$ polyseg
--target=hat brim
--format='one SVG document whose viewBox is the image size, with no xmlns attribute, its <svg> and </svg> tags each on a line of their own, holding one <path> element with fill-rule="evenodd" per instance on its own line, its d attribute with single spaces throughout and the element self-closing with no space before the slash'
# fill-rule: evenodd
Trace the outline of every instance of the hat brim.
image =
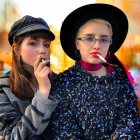
<svg viewBox="0 0 140 140">
<path fill-rule="evenodd" d="M 32 32 L 37 31 L 44 31 L 49 35 L 51 40 L 54 40 L 55 38 L 55 36 L 51 31 L 41 24 L 30 24 L 29 26 L 25 26 L 24 30 L 23 30 L 16 34 L 16 36 L 23 35 L 23 34 Z"/>
<path fill-rule="evenodd" d="M 113 40 L 112 44 L 110 46 L 109 51 L 115 53 L 121 46 L 125 39 L 127 35 L 128 29 L 128 20 L 126 16 L 123 11 L 116 7 L 112 5 L 106 4 L 97 3 L 95 4 L 91 4 L 83 6 L 75 10 L 68 15 L 63 22 L 61 28 L 60 35 L 60 39 L 62 47 L 65 53 L 71 58 L 75 60 L 76 60 L 80 59 L 76 56 L 75 52 L 76 48 L 75 42 L 76 34 L 80 26 L 90 19 L 94 18 L 98 18 L 103 19 L 107 21 L 111 24 L 113 32 L 112 40 Z"/>
</svg>

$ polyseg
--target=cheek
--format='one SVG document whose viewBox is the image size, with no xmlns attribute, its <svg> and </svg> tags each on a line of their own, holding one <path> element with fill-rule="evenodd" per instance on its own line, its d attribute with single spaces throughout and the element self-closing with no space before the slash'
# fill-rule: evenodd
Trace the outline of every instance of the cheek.
<svg viewBox="0 0 140 140">
<path fill-rule="evenodd" d="M 37 52 L 35 49 L 29 47 L 27 48 L 22 48 L 21 51 L 21 56 L 24 62 L 31 65 L 34 63 L 34 60 L 36 56 Z"/>
<path fill-rule="evenodd" d="M 85 47 L 80 47 L 79 50 L 82 58 L 85 57 L 87 57 L 89 54 L 89 50 Z"/>
<path fill-rule="evenodd" d="M 104 48 L 102 52 L 104 53 L 102 54 L 105 58 L 106 57 L 109 49 L 109 47 L 105 48 Z"/>
<path fill-rule="evenodd" d="M 50 50 L 50 48 L 47 48 L 45 52 L 47 58 L 48 57 L 49 57 L 51 53 Z"/>
</svg>

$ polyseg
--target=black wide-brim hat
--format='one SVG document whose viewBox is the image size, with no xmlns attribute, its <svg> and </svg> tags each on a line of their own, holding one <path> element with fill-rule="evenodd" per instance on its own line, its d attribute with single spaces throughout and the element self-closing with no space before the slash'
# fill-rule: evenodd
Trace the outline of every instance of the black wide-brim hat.
<svg viewBox="0 0 140 140">
<path fill-rule="evenodd" d="M 114 53 L 120 48 L 124 41 L 127 35 L 128 29 L 128 20 L 126 16 L 123 11 L 116 7 L 112 5 L 99 3 L 95 3 L 97 4 L 90 4 L 80 7 L 69 14 L 65 19 L 62 24 L 60 34 L 60 39 L 62 47 L 65 53 L 71 58 L 75 60 L 79 60 L 78 55 L 77 57 L 75 53 L 76 49 L 76 43 L 75 45 L 76 34 L 80 26 L 90 19 L 103 19 L 107 21 L 111 24 L 113 32 L 112 40 L 113 40 L 112 44 L 110 46 L 109 51 L 113 53 Z"/>
</svg>

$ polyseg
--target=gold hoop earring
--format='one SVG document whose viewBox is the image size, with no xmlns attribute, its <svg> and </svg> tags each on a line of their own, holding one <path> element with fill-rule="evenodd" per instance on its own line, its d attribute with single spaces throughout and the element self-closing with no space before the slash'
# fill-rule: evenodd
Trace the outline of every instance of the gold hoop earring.
<svg viewBox="0 0 140 140">
<path fill-rule="evenodd" d="M 76 57 L 80 58 L 81 57 L 80 52 L 77 48 L 75 51 L 75 53 Z"/>
</svg>

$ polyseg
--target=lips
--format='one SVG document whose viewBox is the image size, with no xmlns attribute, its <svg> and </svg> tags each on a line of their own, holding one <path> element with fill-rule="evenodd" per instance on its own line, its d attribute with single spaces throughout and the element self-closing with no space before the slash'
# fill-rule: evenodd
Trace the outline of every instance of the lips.
<svg viewBox="0 0 140 140">
<path fill-rule="evenodd" d="M 90 53 L 92 56 L 97 57 L 99 56 L 96 54 L 101 54 L 98 52 L 94 52 Z"/>
</svg>

